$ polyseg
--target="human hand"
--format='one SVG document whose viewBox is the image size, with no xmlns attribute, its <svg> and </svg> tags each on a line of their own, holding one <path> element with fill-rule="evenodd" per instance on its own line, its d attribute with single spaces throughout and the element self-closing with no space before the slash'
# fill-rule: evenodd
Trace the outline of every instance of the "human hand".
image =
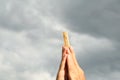
<svg viewBox="0 0 120 80">
<path fill-rule="evenodd" d="M 78 63 L 76 59 L 74 51 L 72 47 L 67 47 L 63 46 L 62 51 L 62 58 L 61 62 L 57 76 L 56 80 L 85 80 L 84 71 L 80 68 Z"/>
<path fill-rule="evenodd" d="M 79 65 L 76 59 L 74 51 L 72 47 L 71 47 L 67 48 L 66 54 L 67 53 L 68 54 L 67 59 L 68 75 L 68 80 L 85 80 L 85 77 L 84 72 Z"/>
<path fill-rule="evenodd" d="M 57 76 L 56 80 L 68 80 L 67 77 L 67 67 L 66 62 L 68 53 L 67 55 L 66 53 L 66 49 L 68 48 L 62 47 L 62 57 L 60 65 Z"/>
</svg>

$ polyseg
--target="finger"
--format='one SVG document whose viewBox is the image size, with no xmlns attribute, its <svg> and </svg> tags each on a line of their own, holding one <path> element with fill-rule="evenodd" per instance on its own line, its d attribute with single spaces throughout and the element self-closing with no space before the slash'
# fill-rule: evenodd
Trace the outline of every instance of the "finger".
<svg viewBox="0 0 120 80">
<path fill-rule="evenodd" d="M 65 46 L 62 46 L 62 55 L 64 51 L 65 50 Z"/>
<path fill-rule="evenodd" d="M 60 66 L 60 70 L 64 70 L 66 61 L 67 56 L 66 51 L 65 49 L 64 52 L 63 51 L 62 55 L 63 53 L 61 63 Z"/>
<path fill-rule="evenodd" d="M 69 55 L 68 54 L 67 60 L 68 70 L 72 68 L 71 67 L 74 65 L 73 62 L 72 57 Z"/>
<path fill-rule="evenodd" d="M 77 59 L 76 59 L 74 50 L 73 49 L 71 45 L 69 48 L 69 49 L 75 62 L 75 65 L 77 63 Z"/>
<path fill-rule="evenodd" d="M 62 46 L 62 56 L 67 53 L 64 53 L 65 49 L 66 51 L 68 47 L 64 46 Z"/>
<path fill-rule="evenodd" d="M 73 48 L 72 47 L 71 45 L 69 48 L 69 49 L 72 55 L 74 62 L 76 66 L 80 66 L 79 65 L 75 56 L 75 53 Z"/>
<path fill-rule="evenodd" d="M 67 53 L 68 53 L 67 60 L 68 72 L 70 71 L 68 70 L 73 70 L 75 65 L 71 54 L 68 48 Z"/>
<path fill-rule="evenodd" d="M 71 53 L 75 55 L 75 53 L 72 46 L 70 46 L 69 49 Z"/>
</svg>

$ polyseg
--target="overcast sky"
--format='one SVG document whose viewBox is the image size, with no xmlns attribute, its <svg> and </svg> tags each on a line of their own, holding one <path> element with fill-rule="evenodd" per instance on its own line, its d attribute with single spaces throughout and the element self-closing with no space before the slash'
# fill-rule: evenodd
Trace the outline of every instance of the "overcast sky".
<svg viewBox="0 0 120 80">
<path fill-rule="evenodd" d="M 79 63 L 85 72 L 87 80 L 120 80 L 120 23 L 120 0 L 0 0 L 0 80 L 55 80 L 57 71 L 58 69 L 61 58 L 61 47 L 63 44 L 62 31 L 66 31 L 69 33 L 71 45 L 72 45 L 76 53 L 77 59 Z"/>
</svg>

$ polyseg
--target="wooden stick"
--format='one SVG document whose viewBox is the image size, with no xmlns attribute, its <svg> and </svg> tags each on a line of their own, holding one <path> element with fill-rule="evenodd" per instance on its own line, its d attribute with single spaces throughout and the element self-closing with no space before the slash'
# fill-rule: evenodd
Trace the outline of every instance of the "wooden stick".
<svg viewBox="0 0 120 80">
<path fill-rule="evenodd" d="M 68 34 L 67 32 L 63 32 L 64 45 L 64 46 L 69 47 L 70 47 L 69 39 Z"/>
</svg>

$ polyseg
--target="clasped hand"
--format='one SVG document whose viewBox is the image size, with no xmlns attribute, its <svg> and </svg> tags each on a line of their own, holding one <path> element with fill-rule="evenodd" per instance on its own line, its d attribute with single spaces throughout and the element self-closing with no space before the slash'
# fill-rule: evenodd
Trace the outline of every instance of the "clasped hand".
<svg viewBox="0 0 120 80">
<path fill-rule="evenodd" d="M 84 72 L 79 65 L 76 59 L 74 51 L 72 47 L 67 47 L 63 46 L 62 49 L 62 57 L 60 66 L 58 72 L 56 79 L 57 80 L 85 80 L 85 77 Z"/>
</svg>

